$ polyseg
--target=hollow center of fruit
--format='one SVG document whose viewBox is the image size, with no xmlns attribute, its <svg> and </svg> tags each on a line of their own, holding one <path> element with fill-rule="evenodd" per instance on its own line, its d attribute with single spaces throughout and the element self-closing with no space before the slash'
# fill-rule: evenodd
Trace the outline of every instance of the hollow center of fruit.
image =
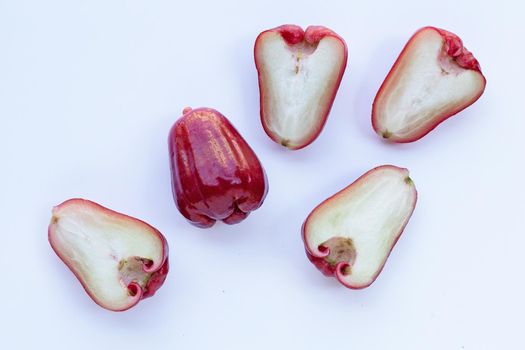
<svg viewBox="0 0 525 350">
<path fill-rule="evenodd" d="M 455 58 L 448 55 L 445 46 L 443 46 L 438 59 L 441 70 L 441 74 L 444 76 L 449 75 L 459 75 L 464 69 L 457 63 Z"/>
<path fill-rule="evenodd" d="M 303 69 L 303 64 L 304 60 L 316 50 L 318 43 L 312 44 L 305 42 L 300 43 L 296 44 L 289 47 L 293 58 L 295 62 L 295 74 L 301 73 Z"/>
<path fill-rule="evenodd" d="M 137 257 L 132 257 L 130 258 L 121 260 L 118 267 L 121 281 L 128 289 L 131 296 L 134 296 L 137 292 L 136 286 L 131 283 L 137 283 L 141 288 L 145 287 L 151 276 L 152 275 L 144 270 L 149 267 L 153 264 L 153 260 Z"/>
<path fill-rule="evenodd" d="M 335 267 L 338 263 L 343 262 L 347 264 L 343 270 L 344 275 L 350 274 L 350 268 L 354 262 L 356 257 L 356 251 L 353 242 L 350 238 L 344 237 L 333 237 L 320 245 L 319 248 L 320 251 L 325 252 L 328 250 L 329 254 L 324 259 L 331 267 Z"/>
</svg>

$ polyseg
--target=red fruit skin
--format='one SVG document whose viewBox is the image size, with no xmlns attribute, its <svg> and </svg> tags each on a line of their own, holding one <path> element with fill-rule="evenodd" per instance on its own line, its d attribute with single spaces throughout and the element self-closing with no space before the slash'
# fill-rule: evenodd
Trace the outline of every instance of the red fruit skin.
<svg viewBox="0 0 525 350">
<path fill-rule="evenodd" d="M 153 273 L 150 278 L 142 293 L 142 300 L 153 296 L 156 292 L 163 284 L 167 276 L 169 270 L 168 255 L 168 247 L 166 239 L 159 233 L 163 240 L 163 250 L 165 258 L 163 263 L 160 268 Z"/>
<path fill-rule="evenodd" d="M 247 217 L 249 213 L 262 205 L 268 190 L 268 183 L 264 169 L 254 152 L 225 116 L 213 109 L 207 108 L 190 109 L 186 108 L 182 116 L 171 128 L 168 139 L 173 194 L 177 206 L 182 215 L 193 225 L 203 228 L 211 227 L 218 219 L 229 225 L 239 223 Z"/>
<path fill-rule="evenodd" d="M 443 38 L 443 48 L 445 53 L 449 56 L 454 59 L 457 64 L 463 68 L 473 70 L 479 72 L 482 77 L 484 82 L 484 86 L 480 93 L 473 98 L 462 108 L 457 109 L 436 119 L 436 121 L 427 128 L 409 138 L 392 140 L 390 138 L 388 141 L 399 143 L 408 143 L 416 141 L 422 138 L 444 121 L 449 118 L 460 112 L 471 105 L 479 99 L 483 93 L 486 85 L 486 79 L 482 73 L 479 63 L 472 53 L 464 47 L 461 39 L 455 34 L 446 30 L 430 26 L 426 26 L 416 31 L 406 44 L 393 65 L 377 93 L 373 103 L 372 112 L 372 126 L 376 133 L 380 135 L 380 129 L 377 124 L 376 117 L 376 103 L 386 84 L 401 59 L 409 47 L 410 44 L 417 34 L 425 30 L 434 30 L 440 34 Z"/>
<path fill-rule="evenodd" d="M 349 185 L 328 198 L 315 207 L 310 213 L 303 223 L 301 230 L 301 234 L 305 249 L 306 256 L 314 266 L 326 276 L 329 277 L 335 277 L 341 284 L 350 289 L 358 290 L 366 288 L 373 284 L 382 271 L 387 260 L 402 234 L 411 216 L 411 215 L 406 219 L 401 228 L 400 231 L 384 259 L 381 267 L 373 277 L 370 283 L 358 287 L 347 284 L 343 278 L 343 270 L 347 264 L 343 263 L 339 263 L 332 267 L 324 258 L 329 255 L 329 251 L 327 249 L 323 255 L 314 255 L 311 251 L 306 237 L 307 233 L 305 229 L 307 223 L 311 215 L 315 213 L 317 209 L 350 187 L 369 174 L 380 169 L 387 167 L 398 169 L 398 167 L 391 165 L 383 165 L 374 168 L 368 171 Z M 417 191 L 415 191 L 415 197 L 414 208 L 416 204 L 418 196 Z"/>
<path fill-rule="evenodd" d="M 456 62 L 462 67 L 466 69 L 475 70 L 481 73 L 481 71 L 479 63 L 472 53 L 464 47 L 461 39 L 455 34 L 451 32 L 441 29 L 433 27 L 425 27 L 431 29 L 435 30 L 440 33 L 444 40 L 444 49 L 449 56 L 455 59 Z M 420 30 L 426 29 L 424 27 Z"/>
<path fill-rule="evenodd" d="M 128 287 L 136 293 L 135 301 L 125 308 L 121 309 L 108 309 L 111 311 L 115 311 L 119 312 L 128 310 L 137 304 L 140 300 L 148 298 L 154 295 L 159 288 L 163 285 L 169 271 L 169 264 L 168 260 L 169 250 L 167 242 L 162 233 L 147 223 L 139 219 L 112 210 L 92 201 L 80 198 L 72 198 L 61 203 L 57 208 L 68 205 L 74 202 L 81 202 L 87 206 L 91 206 L 110 215 L 120 217 L 124 219 L 134 221 L 149 226 L 153 231 L 163 242 L 163 258 L 162 263 L 152 274 L 147 284 L 142 289 L 137 283 L 131 283 Z M 91 299 L 98 305 L 106 309 L 108 308 L 101 304 L 90 292 L 85 283 L 76 272 L 68 263 L 66 258 L 62 256 L 58 250 L 54 247 L 50 237 L 51 233 L 52 223 L 49 224 L 48 231 L 48 240 L 53 250 L 56 254 L 75 276 Z"/>
<path fill-rule="evenodd" d="M 308 26 L 305 32 L 300 26 L 290 24 L 286 24 L 278 27 L 261 32 L 256 39 L 254 47 L 254 59 L 258 75 L 258 83 L 260 94 L 260 118 L 265 132 L 275 143 L 282 143 L 278 136 L 273 134 L 266 125 L 265 119 L 264 100 L 260 70 L 256 54 L 259 42 L 265 33 L 270 32 L 275 32 L 280 34 L 289 45 L 294 45 L 304 41 L 312 45 L 319 43 L 325 36 L 330 36 L 340 41 L 344 48 L 344 63 L 340 70 L 334 91 L 323 115 L 321 124 L 316 133 L 311 136 L 306 142 L 296 147 L 287 147 L 292 150 L 299 150 L 311 144 L 319 135 L 324 127 L 334 101 L 346 68 L 348 53 L 347 45 L 343 38 L 330 29 L 323 26 Z"/>
</svg>

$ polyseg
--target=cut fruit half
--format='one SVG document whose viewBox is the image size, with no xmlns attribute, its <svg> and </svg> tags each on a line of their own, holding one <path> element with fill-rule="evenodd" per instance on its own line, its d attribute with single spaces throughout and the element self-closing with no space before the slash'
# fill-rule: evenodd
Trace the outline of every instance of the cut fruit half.
<svg viewBox="0 0 525 350">
<path fill-rule="evenodd" d="M 294 25 L 285 25 L 263 32 L 257 38 L 254 49 L 255 61 L 259 80 L 261 121 L 266 132 L 272 140 L 290 149 L 300 149 L 314 141 L 324 126 L 339 87 L 347 62 L 347 48 L 343 39 L 328 28 L 317 26 L 310 26 L 304 32 L 301 27 Z"/>
<path fill-rule="evenodd" d="M 451 32 L 432 27 L 424 27 L 416 32 L 408 42 L 390 71 L 378 92 L 373 103 L 372 114 L 372 121 L 373 127 L 377 134 L 389 141 L 396 142 L 410 142 L 415 141 L 426 135 L 440 123 L 464 109 L 476 101 L 483 93 L 486 83 L 478 62 L 471 53 L 464 47 L 460 38 Z"/>
<path fill-rule="evenodd" d="M 168 272 L 168 246 L 166 240 L 159 231 L 142 221 L 103 207 L 93 202 L 82 199 L 70 199 L 53 208 L 51 221 L 49 225 L 48 234 L 49 241 L 54 251 L 75 275 L 91 298 L 101 307 L 114 311 L 124 311 L 135 305 L 142 299 L 152 296 L 163 283 Z"/>
<path fill-rule="evenodd" d="M 354 289 L 364 288 L 373 283 L 382 269 L 391 251 L 404 229 L 415 207 L 417 199 L 417 192 L 407 170 L 391 165 L 383 165 L 367 172 L 353 183 L 323 202 L 312 211 L 303 225 L 302 233 L 307 255 L 311 262 L 327 276 L 334 276 L 345 286 Z"/>
</svg>

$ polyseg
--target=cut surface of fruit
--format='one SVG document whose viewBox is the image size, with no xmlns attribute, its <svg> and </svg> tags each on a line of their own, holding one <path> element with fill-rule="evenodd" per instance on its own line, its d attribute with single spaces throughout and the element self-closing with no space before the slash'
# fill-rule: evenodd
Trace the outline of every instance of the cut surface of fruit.
<svg viewBox="0 0 525 350">
<path fill-rule="evenodd" d="M 416 32 L 409 41 L 401 53 L 382 85 L 374 101 L 372 113 L 372 121 L 374 129 L 381 137 L 393 142 L 412 142 L 424 136 L 440 123 L 475 102 L 483 93 L 486 83 L 478 62 L 468 50 L 464 48 L 461 39 L 454 34 L 444 30 L 432 27 L 425 27 Z"/>
<path fill-rule="evenodd" d="M 347 48 L 344 40 L 331 30 L 320 26 L 310 26 L 304 31 L 300 27 L 293 25 L 284 25 L 261 33 L 256 40 L 254 51 L 259 80 L 261 121 L 267 134 L 276 142 L 291 149 L 299 149 L 309 144 L 319 135 L 326 121 L 345 69 L 347 60 Z"/>
<path fill-rule="evenodd" d="M 391 250 L 399 238 L 413 211 L 417 200 L 417 192 L 407 170 L 389 165 L 385 165 L 373 169 L 366 173 L 349 186 L 323 202 L 312 211 L 303 225 L 302 233 L 308 258 L 327 276 L 334 276 L 345 286 L 355 289 L 367 287 L 374 281 L 382 269 Z"/>
<path fill-rule="evenodd" d="M 168 250 L 166 241 L 159 231 L 142 221 L 113 211 L 88 200 L 78 199 L 71 199 L 53 208 L 48 234 L 50 243 L 53 249 L 80 281 L 86 291 L 96 303 L 107 309 L 115 311 L 123 311 L 137 304 L 139 300 L 153 295 L 163 282 L 168 271 Z"/>
</svg>

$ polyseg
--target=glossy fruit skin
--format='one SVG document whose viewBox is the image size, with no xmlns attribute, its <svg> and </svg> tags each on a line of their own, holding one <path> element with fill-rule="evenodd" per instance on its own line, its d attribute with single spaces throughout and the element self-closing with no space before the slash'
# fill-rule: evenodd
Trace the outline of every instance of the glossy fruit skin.
<svg viewBox="0 0 525 350">
<path fill-rule="evenodd" d="M 263 37 L 265 33 L 272 32 L 279 33 L 288 45 L 294 45 L 304 41 L 312 45 L 319 43 L 324 37 L 329 36 L 338 40 L 344 48 L 344 63 L 339 71 L 338 78 L 335 84 L 334 90 L 326 109 L 322 117 L 322 121 L 318 130 L 304 143 L 295 147 L 285 146 L 291 150 L 299 150 L 311 144 L 320 134 L 323 129 L 333 104 L 344 74 L 346 68 L 348 56 L 348 49 L 346 43 L 342 37 L 330 29 L 323 26 L 310 26 L 304 31 L 300 26 L 291 24 L 286 24 L 261 32 L 256 39 L 254 47 L 254 59 L 258 75 L 258 83 L 260 94 L 260 119 L 265 133 L 276 143 L 281 144 L 282 140 L 270 130 L 267 125 L 267 120 L 265 108 L 265 98 L 263 95 L 263 91 L 261 74 L 257 57 L 258 44 Z"/>
<path fill-rule="evenodd" d="M 73 198 L 63 202 L 55 207 L 58 209 L 65 206 L 79 202 L 92 207 L 103 212 L 107 215 L 120 217 L 120 218 L 136 222 L 148 226 L 163 243 L 163 261 L 159 268 L 151 274 L 147 284 L 142 288 L 136 283 L 132 283 L 127 287 L 135 293 L 134 302 L 123 309 L 112 309 L 100 303 L 91 293 L 80 276 L 77 273 L 74 268 L 71 267 L 68 262 L 54 246 L 51 238 L 53 221 L 48 228 L 48 240 L 52 248 L 55 253 L 76 277 L 86 292 L 96 304 L 111 311 L 125 311 L 136 305 L 140 300 L 148 298 L 154 295 L 159 288 L 163 285 L 169 271 L 169 250 L 167 241 L 160 231 L 159 231 L 147 223 L 141 220 L 113 210 L 105 207 L 95 202 L 80 198 Z"/>
<path fill-rule="evenodd" d="M 218 219 L 229 225 L 239 223 L 247 217 L 249 213 L 262 205 L 268 190 L 268 183 L 264 169 L 254 152 L 225 116 L 213 109 L 207 108 L 190 109 L 186 107 L 182 116 L 171 128 L 168 139 L 173 194 L 177 206 L 182 215 L 193 225 L 203 228 L 211 227 Z"/>
<path fill-rule="evenodd" d="M 439 33 L 443 39 L 443 51 L 457 63 L 460 67 L 478 72 L 483 79 L 484 83 L 483 90 L 463 107 L 455 110 L 450 113 L 442 115 L 432 124 L 428 127 L 412 137 L 393 140 L 387 139 L 389 142 L 404 143 L 408 143 L 416 141 L 420 139 L 429 133 L 445 120 L 455 115 L 471 105 L 480 98 L 484 91 L 486 83 L 486 79 L 483 74 L 479 63 L 472 53 L 464 47 L 461 39 L 455 34 L 446 30 L 430 26 L 426 26 L 416 31 L 409 40 L 401 52 L 384 80 L 375 97 L 372 107 L 372 127 L 377 134 L 381 136 L 381 131 L 376 118 L 376 114 L 377 102 L 379 98 L 384 91 L 387 82 L 397 68 L 399 63 L 409 48 L 410 44 L 420 32 L 428 30 L 433 30 Z"/>
</svg>

